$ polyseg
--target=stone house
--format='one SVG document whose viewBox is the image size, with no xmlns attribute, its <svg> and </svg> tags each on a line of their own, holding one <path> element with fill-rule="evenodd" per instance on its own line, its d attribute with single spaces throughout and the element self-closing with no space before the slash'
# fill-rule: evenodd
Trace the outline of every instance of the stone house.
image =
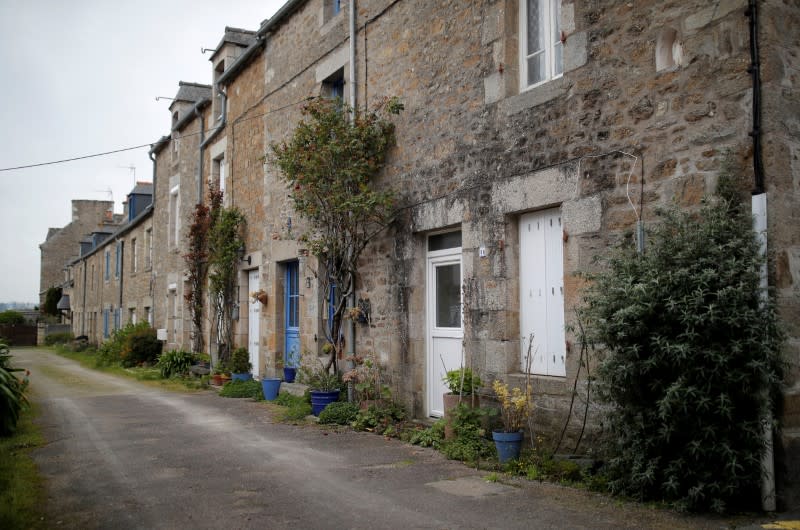
<svg viewBox="0 0 800 530">
<path fill-rule="evenodd" d="M 68 268 L 71 280 L 68 292 L 70 297 L 72 318 L 72 331 L 75 336 L 86 336 L 90 342 L 98 344 L 108 338 L 113 331 L 128 324 L 145 320 L 152 324 L 153 308 L 152 276 L 153 230 L 152 184 L 139 182 L 127 196 L 122 223 L 110 229 L 96 229 L 80 240 L 80 255 L 71 262 Z"/>
<path fill-rule="evenodd" d="M 225 205 L 240 208 L 248 221 L 240 266 L 236 344 L 248 347 L 256 375 L 271 375 L 298 350 L 309 363 L 322 352 L 326 307 L 315 278 L 316 265 L 298 238 L 305 229 L 268 154 L 270 144 L 289 138 L 309 97 L 341 97 L 361 110 L 388 96 L 398 96 L 407 108 L 397 119 L 396 141 L 377 185 L 396 191 L 398 220 L 368 248 L 361 263 L 357 297 L 371 308 L 369 320 L 357 326 L 351 350 L 376 352 L 391 376 L 393 393 L 418 418 L 442 415 L 443 372 L 466 363 L 488 380 L 499 377 L 519 385 L 526 376 L 529 349 L 537 405 L 535 423 L 543 433 L 557 433 L 566 424 L 568 441 L 575 443 L 586 406 L 585 381 L 575 337 L 568 329 L 581 296 L 580 272 L 592 269 L 592 257 L 655 220 L 654 209 L 671 203 L 692 209 L 715 188 L 718 169 L 728 155 L 738 162 L 754 194 L 753 212 L 766 219 L 766 243 L 776 262 L 768 281 L 776 290 L 787 334 L 786 355 L 792 367 L 787 376 L 781 440 L 777 440 L 779 490 L 785 507 L 800 500 L 800 380 L 797 369 L 800 352 L 800 236 L 797 217 L 800 141 L 796 28 L 800 22 L 800 9 L 774 0 L 760 1 L 756 13 L 746 0 L 662 2 L 625 2 L 561 0 L 361 0 L 352 14 L 348 3 L 331 0 L 290 0 L 255 32 L 227 28 L 212 58 L 212 86 L 182 83 L 172 106 L 172 133 L 154 144 L 153 287 L 154 326 L 166 330 L 166 347 L 189 347 L 191 331 L 185 306 L 185 267 L 181 257 L 192 207 L 204 198 L 210 184 L 225 190 Z M 216 346 L 211 320 L 204 332 L 209 350 Z M 751 57 L 751 28 L 758 34 L 757 61 Z M 261 305 L 248 294 L 265 290 L 269 301 Z M 569 407 L 575 384 L 580 391 L 574 407 Z"/>
<path fill-rule="evenodd" d="M 114 224 L 112 201 L 79 200 L 73 200 L 71 222 L 62 228 L 50 228 L 44 242 L 39 245 L 40 251 L 40 307 L 44 304 L 46 292 L 50 287 L 62 287 L 68 280 L 65 274 L 65 268 L 68 263 L 77 256 L 79 242 L 84 235 L 101 226 Z"/>
</svg>

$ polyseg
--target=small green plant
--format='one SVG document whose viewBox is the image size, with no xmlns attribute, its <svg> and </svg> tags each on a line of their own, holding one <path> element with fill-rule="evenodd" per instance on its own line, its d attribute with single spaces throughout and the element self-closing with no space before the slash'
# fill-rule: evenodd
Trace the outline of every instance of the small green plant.
<svg viewBox="0 0 800 530">
<path fill-rule="evenodd" d="M 252 380 L 247 381 L 231 381 L 225 384 L 219 394 L 221 397 L 236 398 L 251 398 L 257 400 L 264 400 L 262 384 L 258 381 Z"/>
<path fill-rule="evenodd" d="M 45 337 L 45 345 L 52 346 L 58 344 L 66 344 L 74 340 L 74 334 L 71 332 L 61 332 L 59 333 L 54 333 L 50 334 Z"/>
<path fill-rule="evenodd" d="M 371 405 L 365 410 L 360 410 L 351 425 L 357 430 L 361 430 L 390 435 L 397 431 L 395 425 L 406 419 L 406 413 L 404 408 L 400 405 L 392 401 L 384 401 L 379 403 Z"/>
<path fill-rule="evenodd" d="M 359 408 L 355 403 L 341 402 L 334 402 L 325 407 L 319 416 L 319 423 L 324 424 L 330 424 L 347 425 L 354 421 L 359 412 Z"/>
<path fill-rule="evenodd" d="M 430 447 L 438 449 L 444 440 L 445 421 L 440 419 L 431 426 L 423 429 L 415 429 L 408 438 L 408 442 L 415 445 L 419 445 L 423 447 Z"/>
<path fill-rule="evenodd" d="M 180 350 L 171 350 L 161 354 L 156 365 L 160 372 L 161 377 L 166 379 L 174 375 L 178 375 L 187 373 L 194 359 L 194 355 L 192 353 Z"/>
<path fill-rule="evenodd" d="M 472 395 L 481 387 L 482 382 L 479 376 L 473 373 L 472 368 L 461 368 L 448 371 L 443 379 L 452 394 L 463 395 Z"/>
<path fill-rule="evenodd" d="M 281 392 L 278 397 L 278 398 L 272 402 L 274 403 L 288 408 L 282 415 L 281 419 L 284 421 L 299 421 L 304 419 L 312 413 L 311 405 L 307 397 L 295 396 L 287 392 Z"/>
<path fill-rule="evenodd" d="M 251 369 L 250 356 L 248 350 L 242 346 L 234 350 L 231 357 L 231 364 L 230 368 L 233 373 L 249 373 Z"/>
<path fill-rule="evenodd" d="M 486 430 L 481 426 L 482 410 L 466 406 L 465 404 L 460 404 L 449 412 L 452 416 L 450 421 L 455 437 L 450 440 L 446 440 L 440 444 L 440 449 L 448 458 L 468 462 L 476 462 L 482 459 L 492 457 L 495 453 L 495 447 L 486 437 Z"/>
<path fill-rule="evenodd" d="M 496 483 L 499 481 L 499 477 L 498 473 L 494 472 L 491 473 L 485 477 L 486 482 Z"/>
</svg>

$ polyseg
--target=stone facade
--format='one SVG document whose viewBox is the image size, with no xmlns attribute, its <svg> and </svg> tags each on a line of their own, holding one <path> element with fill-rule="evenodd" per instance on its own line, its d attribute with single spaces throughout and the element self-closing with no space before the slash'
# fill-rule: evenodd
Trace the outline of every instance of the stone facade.
<svg viewBox="0 0 800 530">
<path fill-rule="evenodd" d="M 566 423 L 566 445 L 575 446 L 586 406 L 590 408 L 588 433 L 597 428 L 594 400 L 586 398 L 586 374 L 574 333 L 560 331 L 573 323 L 582 285 L 579 273 L 593 269 L 593 258 L 614 243 L 632 238 L 637 222 L 654 223 L 656 207 L 673 204 L 694 209 L 714 188 L 722 161 L 729 156 L 741 167 L 741 186 L 753 189 L 754 127 L 762 138 L 769 250 L 775 261 L 768 280 L 776 291 L 787 334 L 786 355 L 789 362 L 779 453 L 779 487 L 785 507 L 800 500 L 800 296 L 800 235 L 798 221 L 800 135 L 796 27 L 800 27 L 800 8 L 777 0 L 759 1 L 761 125 L 754 124 L 747 0 L 631 2 L 561 0 L 558 21 L 563 61 L 557 73 L 541 83 L 520 83 L 533 75 L 520 59 L 522 8 L 516 0 L 362 0 L 357 3 L 355 47 L 355 92 L 357 107 L 372 106 L 385 96 L 398 96 L 407 108 L 397 119 L 396 141 L 377 184 L 397 192 L 398 220 L 367 249 L 361 263 L 357 297 L 370 303 L 369 323 L 356 325 L 356 351 L 375 351 L 390 373 L 394 394 L 417 418 L 436 414 L 435 393 L 443 354 L 435 337 L 438 302 L 432 295 L 440 265 L 454 267 L 464 296 L 453 310 L 464 313 L 450 356 L 477 369 L 486 381 L 498 377 L 521 384 L 528 337 L 539 321 L 530 319 L 534 281 L 546 275 L 552 301 L 537 320 L 553 321 L 533 369 L 537 428 L 544 435 L 558 433 Z M 225 189 L 225 205 L 240 208 L 248 221 L 240 273 L 236 343 L 257 352 L 255 373 L 272 375 L 285 355 L 286 268 L 299 266 L 299 344 L 309 363 L 321 352 L 324 305 L 314 278 L 315 264 L 298 239 L 305 229 L 268 154 L 270 144 L 289 138 L 308 98 L 350 92 L 350 43 L 347 6 L 334 16 L 322 0 L 293 0 L 255 33 L 227 28 L 212 61 L 212 86 L 182 84 L 174 105 L 171 135 L 155 144 L 155 200 L 152 218 L 154 246 L 151 292 L 156 327 L 167 330 L 167 348 L 190 346 L 190 327 L 184 301 L 184 238 L 193 206 L 204 197 L 210 182 Z M 555 223 L 557 238 L 538 244 L 527 234 L 545 223 Z M 267 304 L 253 304 L 248 295 L 254 285 L 268 293 Z M 215 349 L 213 325 L 205 330 L 208 348 Z M 458 233 L 460 238 L 442 251 L 436 245 Z M 534 256 L 546 254 L 558 257 L 542 266 Z M 579 449 L 591 447 L 590 435 Z"/>
<path fill-rule="evenodd" d="M 68 292 L 71 301 L 72 331 L 75 336 L 85 336 L 94 344 L 102 343 L 113 331 L 131 323 L 146 321 L 152 322 L 153 300 L 152 261 L 153 229 L 153 209 L 150 204 L 152 196 L 151 188 L 139 184 L 137 188 L 146 187 L 147 191 L 136 198 L 142 202 L 140 214 L 126 217 L 126 222 L 106 231 L 95 231 L 85 237 L 81 244 L 81 255 L 70 263 L 69 270 L 71 281 Z"/>
<path fill-rule="evenodd" d="M 44 302 L 46 293 L 49 288 L 62 286 L 66 281 L 65 266 L 79 254 L 79 242 L 86 234 L 105 224 L 113 222 L 113 201 L 72 200 L 72 221 L 62 228 L 50 228 L 45 241 L 39 245 L 41 254 L 40 263 L 40 307 Z"/>
</svg>

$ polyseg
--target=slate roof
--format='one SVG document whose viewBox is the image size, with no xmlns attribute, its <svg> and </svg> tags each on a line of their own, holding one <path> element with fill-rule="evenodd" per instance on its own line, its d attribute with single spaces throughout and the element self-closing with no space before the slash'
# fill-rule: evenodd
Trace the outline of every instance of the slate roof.
<svg viewBox="0 0 800 530">
<path fill-rule="evenodd" d="M 135 187 L 133 189 L 129 194 L 149 195 L 153 195 L 153 184 L 150 182 L 137 182 Z"/>
<path fill-rule="evenodd" d="M 256 38 L 256 31 L 242 29 L 240 28 L 235 28 L 226 26 L 224 34 L 216 49 L 216 50 L 220 50 L 225 43 L 231 43 L 243 46 L 249 46 L 255 42 Z"/>
<path fill-rule="evenodd" d="M 203 84 L 180 81 L 178 91 L 175 97 L 175 101 L 195 102 L 205 98 L 210 98 L 212 93 L 210 85 L 203 85 Z"/>
</svg>

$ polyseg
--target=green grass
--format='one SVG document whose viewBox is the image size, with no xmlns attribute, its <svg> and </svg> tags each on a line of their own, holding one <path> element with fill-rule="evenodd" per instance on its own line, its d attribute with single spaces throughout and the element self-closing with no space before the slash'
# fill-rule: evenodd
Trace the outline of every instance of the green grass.
<svg viewBox="0 0 800 530">
<path fill-rule="evenodd" d="M 46 500 L 43 485 L 43 481 L 29 453 L 34 448 L 43 445 L 43 439 L 38 427 L 33 424 L 32 420 L 36 412 L 35 406 L 31 406 L 22 414 L 15 434 L 7 438 L 0 438 L 0 528 L 15 529 L 31 529 L 44 528 L 42 509 Z"/>
<path fill-rule="evenodd" d="M 55 347 L 52 351 L 61 356 L 78 362 L 82 367 L 139 381 L 149 386 L 171 391 L 190 392 L 208 388 L 208 378 L 186 377 L 174 376 L 167 379 L 161 378 L 159 369 L 155 367 L 142 367 L 124 368 L 118 365 L 102 366 L 97 366 L 95 355 L 90 352 L 73 352 L 60 347 Z"/>
</svg>

